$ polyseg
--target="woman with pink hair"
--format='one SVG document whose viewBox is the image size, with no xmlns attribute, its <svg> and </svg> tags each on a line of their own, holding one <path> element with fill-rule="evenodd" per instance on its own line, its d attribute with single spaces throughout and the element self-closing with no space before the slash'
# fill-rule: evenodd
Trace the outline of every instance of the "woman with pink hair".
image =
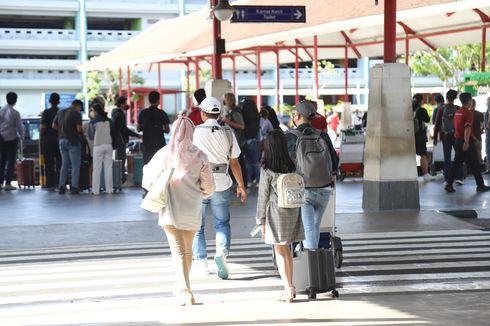
<svg viewBox="0 0 490 326">
<path fill-rule="evenodd" d="M 172 128 L 173 132 L 169 144 L 157 152 L 148 164 L 151 171 L 160 171 L 175 168 L 169 183 L 167 195 L 167 205 L 160 211 L 158 224 L 163 228 L 167 236 L 174 264 L 177 281 L 177 304 L 182 305 L 191 305 L 195 303 L 190 287 L 189 275 L 192 263 L 192 244 L 195 233 L 201 226 L 202 199 L 211 196 L 215 189 L 214 179 L 209 164 L 207 156 L 192 143 L 194 130 L 194 125 L 190 119 L 185 117 L 179 117 L 173 124 Z"/>
</svg>

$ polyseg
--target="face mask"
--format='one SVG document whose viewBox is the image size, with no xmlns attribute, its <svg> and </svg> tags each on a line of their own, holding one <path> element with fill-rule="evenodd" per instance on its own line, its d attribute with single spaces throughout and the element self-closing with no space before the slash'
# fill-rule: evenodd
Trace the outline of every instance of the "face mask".
<svg viewBox="0 0 490 326">
<path fill-rule="evenodd" d="M 89 117 L 93 119 L 94 117 L 95 119 L 95 114 L 92 110 L 91 112 L 90 110 Z"/>
</svg>

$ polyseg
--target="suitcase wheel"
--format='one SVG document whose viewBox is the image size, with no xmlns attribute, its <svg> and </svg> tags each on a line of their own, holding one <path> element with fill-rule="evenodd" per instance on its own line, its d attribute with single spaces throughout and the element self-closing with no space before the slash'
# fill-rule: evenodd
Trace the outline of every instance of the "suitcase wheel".
<svg viewBox="0 0 490 326">
<path fill-rule="evenodd" d="M 337 250 L 339 249 L 335 250 L 334 255 L 335 265 L 337 269 L 341 268 L 343 260 L 343 255 L 342 250 Z"/>
<path fill-rule="evenodd" d="M 307 288 L 306 291 L 308 298 L 309 299 L 316 299 L 317 297 L 317 293 L 313 289 Z"/>
<path fill-rule="evenodd" d="M 339 292 L 336 290 L 334 290 L 330 293 L 332 293 L 332 297 L 337 298 L 339 297 Z"/>
</svg>

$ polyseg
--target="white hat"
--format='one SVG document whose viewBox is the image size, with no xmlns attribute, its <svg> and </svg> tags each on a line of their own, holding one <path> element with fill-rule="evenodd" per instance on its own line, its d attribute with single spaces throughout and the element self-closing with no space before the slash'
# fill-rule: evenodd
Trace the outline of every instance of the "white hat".
<svg viewBox="0 0 490 326">
<path fill-rule="evenodd" d="M 219 114 L 221 110 L 221 103 L 216 98 L 212 97 L 206 97 L 201 103 L 198 107 L 203 111 L 207 113 L 214 114 Z"/>
</svg>

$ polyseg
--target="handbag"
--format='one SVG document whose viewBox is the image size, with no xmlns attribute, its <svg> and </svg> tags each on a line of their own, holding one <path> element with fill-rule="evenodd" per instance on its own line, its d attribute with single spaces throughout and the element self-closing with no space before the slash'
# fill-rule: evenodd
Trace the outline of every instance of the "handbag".
<svg viewBox="0 0 490 326">
<path fill-rule="evenodd" d="M 148 192 L 141 203 L 140 207 L 150 212 L 157 213 L 163 208 L 167 206 L 168 200 L 168 195 L 167 193 L 169 184 L 173 174 L 174 168 L 163 170 L 153 183 L 151 185 L 148 190 Z"/>
</svg>

